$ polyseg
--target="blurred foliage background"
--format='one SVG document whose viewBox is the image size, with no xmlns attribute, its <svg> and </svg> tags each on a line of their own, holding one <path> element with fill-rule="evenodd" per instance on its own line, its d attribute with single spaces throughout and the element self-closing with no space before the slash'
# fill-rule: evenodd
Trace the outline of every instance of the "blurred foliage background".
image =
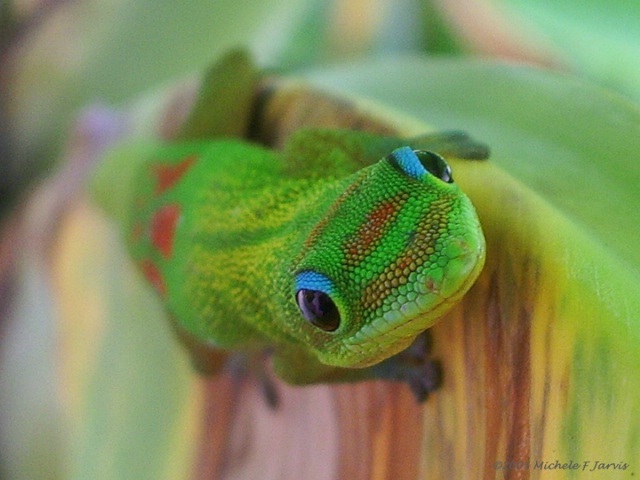
<svg viewBox="0 0 640 480">
<path fill-rule="evenodd" d="M 580 75 L 636 99 L 640 99 L 640 5 L 634 0 L 540 0 L 272 0 L 158 1 L 146 0 L 3 0 L 0 7 L 0 95 L 1 212 L 5 212 L 30 179 L 52 167 L 74 112 L 89 102 L 117 103 L 183 75 L 201 70 L 228 47 L 248 44 L 261 63 L 285 70 L 393 53 L 408 52 L 505 58 L 517 62 L 528 62 Z"/>
<path fill-rule="evenodd" d="M 529 64 L 592 82 L 603 96 L 635 109 L 640 101 L 640 3 L 632 0 L 205 0 L 0 0 L 0 219 L 4 228 L 0 246 L 0 314 L 8 311 L 16 249 L 12 230 L 21 200 L 27 198 L 32 186 L 53 173 L 72 129 L 74 117 L 83 106 L 94 103 L 118 104 L 191 74 L 198 73 L 231 46 L 248 45 L 260 63 L 284 73 L 317 70 L 326 66 L 412 53 L 450 58 L 499 59 L 508 63 Z M 38 299 L 24 315 L 34 320 L 32 336 L 40 338 L 45 351 L 52 327 L 36 322 L 46 315 L 46 289 L 38 287 L 36 280 L 34 289 L 23 293 L 27 298 Z M 54 387 L 34 388 L 34 396 L 50 393 Z M 25 377 L 40 366 L 37 362 L 25 366 Z M 51 456 L 51 478 L 56 478 L 55 455 Z M 627 190 L 631 198 L 637 198 L 637 190 Z M 534 108 L 535 98 L 530 98 L 528 108 Z M 6 325 L 0 324 L 0 340 Z M 571 96 L 570 87 L 562 93 Z M 3 341 L 0 350 L 8 350 Z"/>
</svg>

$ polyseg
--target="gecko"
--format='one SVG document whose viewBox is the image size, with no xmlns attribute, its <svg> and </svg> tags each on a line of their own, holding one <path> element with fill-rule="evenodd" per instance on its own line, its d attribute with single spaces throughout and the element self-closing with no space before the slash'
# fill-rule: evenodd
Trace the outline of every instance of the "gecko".
<svg viewBox="0 0 640 480">
<path fill-rule="evenodd" d="M 170 141 L 152 141 L 113 149 L 100 164 L 93 183 L 96 199 L 119 226 L 130 257 L 163 304 L 179 338 L 188 349 L 197 370 L 209 375 L 223 370 L 231 351 L 261 356 L 267 351 L 277 376 L 295 385 L 380 379 L 406 382 L 420 401 L 440 386 L 442 373 L 438 363 L 428 357 L 429 342 L 425 332 L 464 296 L 481 272 L 485 257 L 485 242 L 480 222 L 471 202 L 454 180 L 454 173 L 444 156 L 485 159 L 488 149 L 460 132 L 431 133 L 411 138 L 340 128 L 302 128 L 292 133 L 278 150 L 251 140 L 226 125 L 210 99 L 223 97 L 226 107 L 239 109 L 229 122 L 244 123 L 253 101 L 254 80 L 230 84 L 229 79 L 244 79 L 249 61 L 245 55 L 231 54 L 215 67 L 181 134 Z M 202 123 L 216 123 L 224 126 L 203 127 Z"/>
</svg>

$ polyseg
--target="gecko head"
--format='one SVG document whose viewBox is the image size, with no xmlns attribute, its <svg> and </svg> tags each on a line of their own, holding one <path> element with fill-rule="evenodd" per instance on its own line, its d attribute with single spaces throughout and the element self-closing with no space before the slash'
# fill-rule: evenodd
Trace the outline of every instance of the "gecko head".
<svg viewBox="0 0 640 480">
<path fill-rule="evenodd" d="M 311 346 L 321 363 L 343 367 L 365 367 L 379 362 L 404 349 L 422 332 L 430 327 L 462 297 L 475 281 L 484 264 L 485 244 L 478 218 L 470 201 L 454 182 L 450 167 L 440 155 L 427 151 L 415 151 L 407 146 L 393 151 L 389 156 L 351 176 L 346 186 L 308 234 L 304 246 L 293 267 L 293 301 L 297 306 L 300 324 L 295 333 Z"/>
</svg>

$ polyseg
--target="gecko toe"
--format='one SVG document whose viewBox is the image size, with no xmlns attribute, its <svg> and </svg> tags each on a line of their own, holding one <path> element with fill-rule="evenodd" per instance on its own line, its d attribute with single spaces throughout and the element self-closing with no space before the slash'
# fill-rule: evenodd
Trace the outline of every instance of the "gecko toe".
<svg viewBox="0 0 640 480">
<path fill-rule="evenodd" d="M 423 402 L 427 400 L 430 394 L 440 388 L 442 384 L 442 367 L 440 362 L 436 360 L 425 361 L 422 368 L 413 370 L 407 381 L 407 382 L 418 402 Z"/>
<path fill-rule="evenodd" d="M 432 392 L 436 391 L 442 384 L 443 370 L 440 362 L 429 357 L 432 345 L 431 334 L 427 331 L 416 337 L 413 343 L 403 351 L 373 367 L 373 377 L 394 381 L 400 381 L 408 384 L 417 401 L 422 402 L 426 400 Z"/>
</svg>

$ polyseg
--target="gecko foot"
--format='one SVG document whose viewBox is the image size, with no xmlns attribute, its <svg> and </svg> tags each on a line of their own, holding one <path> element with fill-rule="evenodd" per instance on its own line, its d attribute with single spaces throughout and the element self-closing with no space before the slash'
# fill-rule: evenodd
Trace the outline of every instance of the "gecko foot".
<svg viewBox="0 0 640 480">
<path fill-rule="evenodd" d="M 429 395 L 440 387 L 442 383 L 442 367 L 439 361 L 429 358 L 431 347 L 431 337 L 428 331 L 419 335 L 409 347 L 403 351 L 373 367 L 373 373 L 375 377 L 394 381 L 401 381 L 407 383 L 419 403 L 426 401 Z"/>
<path fill-rule="evenodd" d="M 266 351 L 264 352 L 255 352 L 251 354 L 236 352 L 230 355 L 226 365 L 226 369 L 234 380 L 239 381 L 251 380 L 257 382 L 258 387 L 268 407 L 275 410 L 279 407 L 279 394 L 277 386 L 270 371 L 266 366 L 266 359 L 270 356 L 270 352 Z"/>
<path fill-rule="evenodd" d="M 421 370 L 414 375 L 409 375 L 406 381 L 411 389 L 418 402 L 422 402 L 426 401 L 430 393 L 438 389 L 442 383 L 442 367 L 440 362 L 436 360 L 429 360 L 423 363 Z"/>
</svg>

